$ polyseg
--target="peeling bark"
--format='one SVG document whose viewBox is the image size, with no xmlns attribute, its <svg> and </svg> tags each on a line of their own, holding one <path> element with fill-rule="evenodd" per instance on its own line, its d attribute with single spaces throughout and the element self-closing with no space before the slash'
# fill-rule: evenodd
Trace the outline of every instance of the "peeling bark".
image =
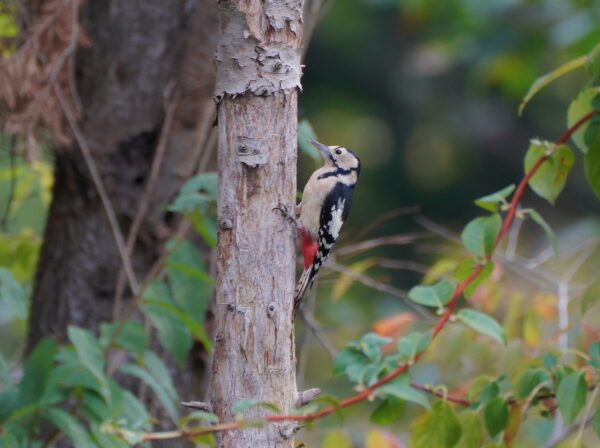
<svg viewBox="0 0 600 448">
<path fill-rule="evenodd" d="M 219 189 L 217 275 L 215 315 L 215 347 L 210 388 L 212 407 L 222 421 L 233 421 L 232 405 L 244 398 L 274 403 L 284 414 L 292 411 L 296 400 L 295 365 L 292 302 L 295 268 L 294 228 L 273 209 L 279 202 L 290 206 L 295 203 L 296 173 L 297 93 L 299 87 L 302 32 L 302 0 L 250 0 L 220 1 L 220 34 L 217 61 L 217 98 L 221 99 L 218 112 L 219 134 L 218 141 Z M 240 448 L 269 447 L 292 447 L 296 423 L 282 422 L 261 427 L 230 431 L 219 434 L 219 446 Z M 257 418 L 264 414 L 265 409 L 252 409 L 243 414 L 248 418 Z"/>
</svg>

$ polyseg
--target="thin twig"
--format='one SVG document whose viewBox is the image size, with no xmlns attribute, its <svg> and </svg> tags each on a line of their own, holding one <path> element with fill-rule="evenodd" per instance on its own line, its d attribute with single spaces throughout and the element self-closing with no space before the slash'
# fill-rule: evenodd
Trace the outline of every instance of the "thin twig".
<svg viewBox="0 0 600 448">
<path fill-rule="evenodd" d="M 459 236 L 442 226 L 427 218 L 423 215 L 417 215 L 414 220 L 424 228 L 430 232 L 438 235 L 450 241 L 460 244 L 462 244 Z"/>
<path fill-rule="evenodd" d="M 336 250 L 336 255 L 338 258 L 353 255 L 381 246 L 396 245 L 407 245 L 415 243 L 417 240 L 431 236 L 430 234 L 421 232 L 415 232 L 411 233 L 407 233 L 376 238 L 359 242 L 354 244 L 341 247 Z"/>
<path fill-rule="evenodd" d="M 520 233 L 524 219 L 517 214 L 517 215 L 509 233 L 507 242 L 507 246 L 505 252 L 506 257 L 510 259 L 516 255 L 516 250 Z"/>
<path fill-rule="evenodd" d="M 399 298 L 409 307 L 426 319 L 431 321 L 432 317 L 431 314 L 424 308 L 410 300 L 406 291 L 394 287 L 383 282 L 380 282 L 366 275 L 354 271 L 343 265 L 332 262 L 325 264 L 326 267 L 338 272 L 348 275 L 362 284 L 371 288 Z"/>
<path fill-rule="evenodd" d="M 469 406 L 473 403 L 468 400 L 448 395 L 441 391 L 435 390 L 435 388 L 426 385 L 422 385 L 418 383 L 411 382 L 411 387 L 434 395 L 444 399 L 451 402 L 465 406 Z"/>
<path fill-rule="evenodd" d="M 430 271 L 430 267 L 424 264 L 417 262 L 406 260 L 397 260 L 377 257 L 373 261 L 375 265 L 381 267 L 391 269 L 406 270 L 415 272 L 425 274 Z"/>
<path fill-rule="evenodd" d="M 353 237 L 357 240 L 360 240 L 381 224 L 389 220 L 400 216 L 418 213 L 420 209 L 418 206 L 413 206 L 409 207 L 404 207 L 395 209 L 379 215 L 368 224 Z"/>
<path fill-rule="evenodd" d="M 213 125 L 216 114 L 216 107 L 213 100 L 209 98 L 203 108 L 195 144 L 192 151 L 194 155 L 193 160 L 198 160 L 195 171 L 198 173 L 206 172 L 207 167 L 216 147 L 216 141 L 217 135 Z"/>
<path fill-rule="evenodd" d="M 312 311 L 307 310 L 302 307 L 300 313 L 305 325 L 311 332 L 316 338 L 330 357 L 330 359 L 334 359 L 337 353 L 337 351 L 329 339 L 325 335 L 322 329 L 315 319 Z"/>
<path fill-rule="evenodd" d="M 160 173 L 168 146 L 169 139 L 178 102 L 174 92 L 175 87 L 172 82 L 167 88 L 165 95 L 167 99 L 165 107 L 165 116 L 162 128 L 153 159 L 147 181 L 127 237 L 126 244 L 126 250 L 128 258 L 132 256 L 139 232 L 146 216 Z M 120 270 L 118 277 L 113 304 L 113 319 L 116 319 L 120 310 L 120 306 L 125 286 L 125 278 L 123 274 L 123 270 Z"/>
<path fill-rule="evenodd" d="M 132 267 L 131 259 L 128 257 L 123 236 L 113 207 L 101 177 L 99 173 L 87 142 L 76 122 L 59 87 L 53 82 L 53 88 L 73 133 L 82 152 L 85 161 L 108 218 L 109 222 L 129 283 L 131 289 L 136 296 L 139 292 L 139 285 Z"/>
</svg>

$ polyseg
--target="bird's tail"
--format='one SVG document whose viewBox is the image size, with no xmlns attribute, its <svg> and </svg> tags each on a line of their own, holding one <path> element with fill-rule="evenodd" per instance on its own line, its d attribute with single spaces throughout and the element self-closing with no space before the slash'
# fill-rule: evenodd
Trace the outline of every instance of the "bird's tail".
<svg viewBox="0 0 600 448">
<path fill-rule="evenodd" d="M 304 270 L 296 286 L 294 297 L 294 312 L 298 309 L 301 303 L 302 299 L 306 292 L 311 287 L 315 277 L 316 273 L 314 266 L 310 266 Z"/>
</svg>

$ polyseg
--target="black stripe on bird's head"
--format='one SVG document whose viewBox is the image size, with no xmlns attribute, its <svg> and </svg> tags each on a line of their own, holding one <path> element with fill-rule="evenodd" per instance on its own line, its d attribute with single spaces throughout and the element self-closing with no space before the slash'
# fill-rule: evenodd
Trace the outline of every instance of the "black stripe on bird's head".
<svg viewBox="0 0 600 448">
<path fill-rule="evenodd" d="M 358 176 L 360 170 L 360 160 L 356 154 L 350 149 L 340 146 L 328 146 L 314 140 L 310 140 L 312 144 L 324 154 L 325 165 L 333 166 L 340 170 L 347 171 L 356 171 Z"/>
</svg>

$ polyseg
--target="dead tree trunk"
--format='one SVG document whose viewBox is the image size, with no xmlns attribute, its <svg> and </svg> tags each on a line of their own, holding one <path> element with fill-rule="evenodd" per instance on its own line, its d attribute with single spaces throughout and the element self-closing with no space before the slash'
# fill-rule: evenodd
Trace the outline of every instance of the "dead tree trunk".
<svg viewBox="0 0 600 448">
<path fill-rule="evenodd" d="M 218 141 L 219 189 L 219 239 L 217 260 L 216 339 L 210 388 L 213 409 L 224 422 L 233 420 L 232 405 L 244 398 L 275 403 L 283 413 L 293 409 L 296 396 L 292 301 L 295 266 L 294 228 L 273 209 L 279 203 L 293 205 L 296 187 L 297 90 L 300 86 L 300 65 L 302 34 L 302 0 L 222 0 L 220 4 L 220 32 L 217 56 L 217 87 L 219 135 Z M 292 447 L 295 424 L 288 422 L 227 432 L 220 435 L 220 446 L 240 448 L 267 447 Z M 250 419 L 264 414 L 264 409 L 252 409 L 244 415 Z"/>
</svg>

